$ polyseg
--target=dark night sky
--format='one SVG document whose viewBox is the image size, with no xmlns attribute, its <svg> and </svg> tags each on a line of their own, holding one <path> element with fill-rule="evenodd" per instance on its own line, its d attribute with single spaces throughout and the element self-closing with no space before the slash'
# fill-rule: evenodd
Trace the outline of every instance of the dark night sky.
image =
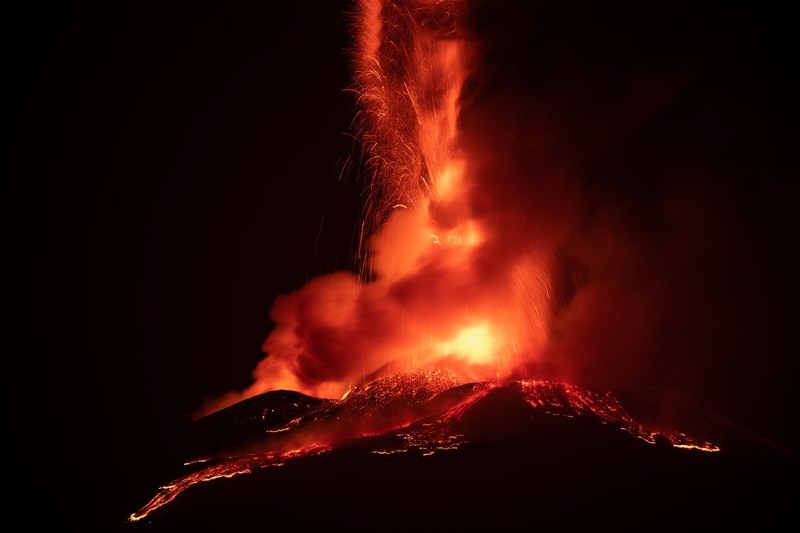
<svg viewBox="0 0 800 533">
<path fill-rule="evenodd" d="M 133 511 L 170 455 L 170 445 L 206 397 L 247 385 L 269 327 L 268 313 L 274 298 L 319 274 L 352 265 L 360 186 L 353 177 L 339 181 L 342 164 L 355 150 L 347 132 L 353 112 L 345 47 L 349 41 L 344 2 L 325 2 L 312 7 L 295 3 L 181 8 L 156 4 L 95 7 L 62 5 L 51 11 L 25 11 L 8 18 L 13 85 L 10 190 L 12 245 L 21 245 L 22 267 L 36 278 L 23 288 L 34 326 L 7 377 L 7 413 L 23 457 L 48 457 L 49 463 L 31 467 L 61 513 L 75 511 L 77 502 L 91 500 L 93 506 L 76 511 L 116 518 Z M 645 202 L 663 174 L 700 165 L 741 216 L 735 225 L 742 238 L 744 272 L 729 279 L 752 283 L 746 287 L 722 285 L 759 309 L 749 346 L 764 346 L 763 353 L 737 356 L 733 385 L 750 375 L 759 400 L 733 402 L 724 386 L 704 398 L 772 438 L 798 446 L 792 394 L 797 383 L 794 262 L 797 157 L 796 68 L 789 34 L 778 13 L 673 3 L 647 9 L 619 2 L 604 10 L 575 6 L 522 9 L 509 2 L 485 13 L 487 28 L 514 19 L 509 39 L 495 42 L 496 68 L 508 72 L 540 57 L 545 46 L 550 60 L 512 75 L 514 80 L 553 80 L 553 87 L 591 65 L 591 75 L 577 74 L 576 79 L 597 84 L 600 102 L 613 100 L 602 82 L 620 74 L 627 63 L 605 52 L 656 53 L 655 64 L 669 66 L 671 58 L 696 57 L 697 66 L 676 103 L 636 139 L 592 159 L 597 191 Z M 576 119 L 570 139 L 592 138 L 591 127 Z M 653 35 L 675 39 L 653 44 Z M 528 48 L 518 46 L 530 34 Z"/>
<path fill-rule="evenodd" d="M 359 209 L 358 187 L 338 180 L 343 162 L 352 153 L 352 141 L 345 135 L 352 113 L 346 57 L 347 25 L 342 3 L 320 2 L 310 17 L 304 4 L 178 8 L 159 5 L 102 7 L 61 6 L 57 11 L 20 14 L 22 30 L 13 45 L 18 59 L 20 94 L 15 105 L 19 118 L 13 146 L 16 186 L 32 201 L 23 217 L 35 238 L 24 243 L 37 279 L 26 296 L 35 306 L 34 348 L 15 380 L 13 397 L 46 416 L 47 422 L 22 416 L 20 436 L 25 450 L 57 460 L 44 468 L 57 500 L 67 509 L 121 518 L 141 504 L 142 490 L 153 482 L 139 473 L 149 460 L 168 459 L 171 442 L 206 398 L 248 384 L 250 372 L 262 355 L 259 347 L 269 329 L 269 310 L 276 295 L 301 286 L 310 276 L 348 266 Z M 83 509 L 71 504 L 84 499 L 98 503 Z"/>
</svg>

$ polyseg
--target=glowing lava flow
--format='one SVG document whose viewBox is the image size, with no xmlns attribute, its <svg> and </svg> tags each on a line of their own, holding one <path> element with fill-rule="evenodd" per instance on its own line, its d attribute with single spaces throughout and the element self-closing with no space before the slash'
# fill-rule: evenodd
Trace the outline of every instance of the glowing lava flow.
<svg viewBox="0 0 800 533">
<path fill-rule="evenodd" d="M 528 421 L 549 417 L 577 418 L 593 424 L 602 431 L 621 431 L 648 444 L 656 444 L 658 435 L 674 447 L 709 452 L 718 452 L 720 448 L 712 443 L 691 437 L 679 431 L 655 429 L 636 420 L 613 392 L 548 381 L 487 382 L 458 385 L 456 374 L 437 368 L 384 378 L 355 389 L 342 400 L 320 403 L 289 423 L 279 432 L 261 433 L 262 451 L 213 458 L 214 463 L 164 486 L 143 508 L 128 518 L 137 522 L 174 500 L 179 494 L 197 484 L 249 473 L 259 469 L 280 466 L 290 460 L 299 460 L 335 451 L 341 447 L 354 448 L 362 446 L 366 452 L 378 455 L 389 455 L 415 451 L 424 457 L 440 452 L 457 450 L 475 439 L 491 443 L 496 437 L 476 429 L 470 419 L 475 413 L 489 409 L 490 417 L 503 419 L 505 408 L 517 403 L 529 405 Z M 504 394 L 500 413 L 486 406 L 489 395 Z M 308 444 L 286 449 L 286 442 L 303 442 Z M 204 459 L 186 464 L 211 461 Z M 272 409 L 281 410 L 277 404 Z"/>
<path fill-rule="evenodd" d="M 720 452 L 719 447 L 709 442 L 698 440 L 674 430 L 654 430 L 636 421 L 627 411 L 611 391 L 586 389 L 565 383 L 526 380 L 519 382 L 524 396 L 533 408 L 550 415 L 571 417 L 591 415 L 606 423 L 611 423 L 634 436 L 650 444 L 656 444 L 656 436 L 663 436 L 674 447 L 710 452 Z"/>
<path fill-rule="evenodd" d="M 207 467 L 182 477 L 167 485 L 160 487 L 159 493 L 137 512 L 130 515 L 129 520 L 133 522 L 141 520 L 154 511 L 173 501 L 178 495 L 188 488 L 198 483 L 207 482 L 223 478 L 231 478 L 238 475 L 250 473 L 257 469 L 269 467 L 282 466 L 286 461 L 296 458 L 322 454 L 329 450 L 329 446 L 322 444 L 317 444 L 287 451 L 234 456 L 221 459 L 220 463 Z M 207 460 L 197 460 L 193 462 L 207 462 Z"/>
</svg>

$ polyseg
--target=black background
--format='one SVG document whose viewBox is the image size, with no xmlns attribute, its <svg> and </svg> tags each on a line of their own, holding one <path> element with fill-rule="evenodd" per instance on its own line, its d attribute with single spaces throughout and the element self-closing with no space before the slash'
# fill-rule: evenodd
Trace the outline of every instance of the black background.
<svg viewBox="0 0 800 533">
<path fill-rule="evenodd" d="M 352 115 L 347 57 L 348 25 L 343 3 L 321 2 L 312 7 L 300 3 L 185 7 L 133 3 L 110 6 L 65 5 L 16 15 L 12 40 L 15 84 L 20 90 L 12 110 L 18 119 L 11 148 L 14 166 L 12 206 L 22 194 L 27 201 L 11 231 L 25 230 L 22 246 L 36 279 L 24 289 L 24 300 L 34 305 L 34 328 L 8 377 L 18 438 L 31 470 L 24 475 L 38 494 L 47 494 L 53 519 L 69 522 L 81 515 L 121 523 L 147 496 L 180 431 L 207 398 L 250 383 L 249 373 L 262 356 L 260 345 L 270 328 L 269 311 L 273 299 L 320 273 L 351 266 L 361 190 L 346 167 L 353 148 L 347 133 Z"/>
<path fill-rule="evenodd" d="M 349 46 L 347 2 L 171 7 L 156 4 L 68 5 L 15 12 L 6 17 L 11 135 L 7 201 L 10 261 L 35 278 L 33 282 L 8 281 L 22 292 L 24 305 L 14 315 L 34 328 L 11 327 L 24 334 L 21 346 L 6 353 L 6 421 L 16 445 L 15 463 L 23 476 L 24 497 L 41 498 L 48 517 L 56 521 L 85 520 L 119 524 L 144 501 L 170 457 L 172 441 L 207 397 L 247 385 L 269 327 L 268 313 L 275 295 L 300 287 L 309 277 L 352 265 L 361 189 L 347 160 L 355 151 L 347 133 L 354 111 L 345 48 Z M 746 360 L 766 400 L 718 404 L 761 432 L 796 447 L 793 392 L 797 381 L 794 332 L 795 286 L 793 261 L 797 130 L 795 64 L 786 19 L 768 8 L 725 10 L 719 6 L 672 3 L 647 13 L 669 21 L 665 32 L 693 32 L 705 42 L 719 42 L 704 81 L 730 100 L 720 111 L 719 133 L 734 140 L 743 124 L 728 112 L 742 106 L 761 117 L 764 130 L 752 152 L 734 142 L 709 163 L 724 171 L 738 198 L 748 198 L 752 190 L 780 191 L 780 197 L 756 193 L 746 221 L 747 240 L 764 243 L 754 282 L 767 288 L 743 291 L 769 318 L 770 350 Z M 567 5 L 559 10 L 511 8 L 511 19 L 541 11 L 545 16 L 530 29 L 553 36 L 579 16 L 582 26 L 603 29 L 635 26 L 644 14 L 621 2 L 601 14 Z M 583 48 L 604 31 L 587 35 L 572 27 L 573 49 L 553 48 L 553 64 Z M 691 135 L 692 117 L 678 115 L 670 128 L 687 130 L 686 145 L 699 142 Z M 615 188 L 645 188 L 639 180 L 620 178 Z M 636 164 L 619 172 L 641 176 Z M 753 177 L 762 157 L 767 171 Z M 648 32 L 633 33 L 631 47 Z M 556 75 L 547 70 L 529 75 Z M 21 516 L 32 523 L 41 517 Z"/>
</svg>

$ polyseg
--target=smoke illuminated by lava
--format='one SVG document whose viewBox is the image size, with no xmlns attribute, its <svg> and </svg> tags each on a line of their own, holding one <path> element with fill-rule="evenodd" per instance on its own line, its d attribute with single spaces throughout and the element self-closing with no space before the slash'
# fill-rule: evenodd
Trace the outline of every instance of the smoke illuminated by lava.
<svg viewBox="0 0 800 533">
<path fill-rule="evenodd" d="M 265 356 L 253 373 L 253 385 L 208 403 L 203 415 L 269 390 L 286 389 L 337 399 L 354 386 L 430 365 L 451 368 L 465 380 L 544 379 L 608 387 L 668 386 L 705 394 L 726 368 L 725 353 L 758 347 L 745 332 L 759 316 L 735 292 L 749 282 L 747 261 L 742 263 L 734 209 L 723 187 L 693 168 L 693 158 L 681 167 L 664 147 L 655 166 L 645 151 L 649 125 L 690 85 L 697 68 L 691 57 L 663 61 L 646 50 L 627 48 L 624 41 L 602 41 L 602 50 L 568 47 L 565 39 L 593 26 L 573 26 L 567 10 L 553 22 L 511 2 L 396 0 L 362 0 L 354 11 L 353 92 L 358 110 L 352 125 L 363 154 L 365 216 L 358 232 L 358 269 L 317 277 L 295 292 L 277 297 L 270 314 L 275 327 L 262 345 Z M 534 31 L 551 23 L 564 24 L 563 31 Z M 597 54 L 616 53 L 614 65 L 606 65 Z M 551 46 L 566 47 L 557 54 L 550 53 Z"/>
<path fill-rule="evenodd" d="M 553 291 L 549 274 L 554 263 L 552 236 L 524 247 L 508 249 L 508 232 L 518 232 L 522 220 L 479 189 L 483 183 L 500 182 L 491 172 L 481 168 L 464 139 L 459 123 L 465 83 L 478 57 L 466 24 L 466 1 L 395 1 L 365 0 L 358 4 L 355 55 L 355 89 L 360 110 L 355 121 L 370 176 L 360 248 L 368 266 L 361 277 L 345 271 L 315 279 L 297 292 L 277 298 L 270 315 L 277 326 L 262 345 L 267 356 L 254 372 L 255 383 L 241 394 L 232 393 L 211 404 L 207 413 L 268 390 L 284 388 L 321 396 L 337 397 L 367 378 L 410 370 L 429 363 L 443 364 L 470 379 L 500 378 L 538 357 L 546 343 Z"/>
</svg>

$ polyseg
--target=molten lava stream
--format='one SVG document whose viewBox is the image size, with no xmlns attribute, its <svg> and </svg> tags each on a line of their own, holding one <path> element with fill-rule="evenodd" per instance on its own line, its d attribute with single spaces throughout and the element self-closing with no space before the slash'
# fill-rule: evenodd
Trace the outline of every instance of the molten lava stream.
<svg viewBox="0 0 800 533">
<path fill-rule="evenodd" d="M 259 469 L 281 466 L 290 460 L 309 458 L 342 448 L 360 448 L 378 456 L 417 451 L 422 457 L 458 449 L 471 441 L 465 434 L 476 432 L 468 419 L 491 394 L 504 393 L 511 403 L 522 402 L 529 404 L 531 420 L 541 417 L 579 418 L 605 427 L 605 432 L 621 431 L 649 445 L 657 443 L 656 437 L 661 436 L 675 448 L 712 452 L 718 452 L 720 448 L 709 442 L 693 438 L 675 430 L 657 430 L 637 421 L 614 394 L 608 391 L 578 387 L 564 383 L 528 380 L 504 383 L 492 382 L 461 384 L 455 373 L 435 368 L 379 379 L 365 386 L 356 388 L 342 400 L 322 403 L 288 425 L 286 432 L 289 442 L 312 442 L 303 446 L 279 451 L 261 451 L 218 458 L 214 464 L 184 476 L 165 486 L 141 509 L 130 516 L 130 521 L 138 521 L 171 502 L 184 491 L 200 483 L 247 474 Z M 477 438 L 490 441 L 495 437 L 485 434 Z M 278 404 L 270 409 L 280 409 Z"/>
<path fill-rule="evenodd" d="M 207 482 L 223 478 L 231 478 L 238 475 L 250 473 L 257 469 L 277 466 L 281 466 L 288 460 L 295 458 L 321 454 L 329 450 L 329 446 L 322 444 L 315 444 L 307 447 L 281 452 L 275 452 L 229 457 L 216 464 L 184 476 L 165 486 L 160 487 L 159 492 L 143 507 L 138 511 L 130 515 L 129 521 L 138 521 L 146 517 L 156 510 L 171 502 L 185 490 L 198 483 Z"/>
</svg>

